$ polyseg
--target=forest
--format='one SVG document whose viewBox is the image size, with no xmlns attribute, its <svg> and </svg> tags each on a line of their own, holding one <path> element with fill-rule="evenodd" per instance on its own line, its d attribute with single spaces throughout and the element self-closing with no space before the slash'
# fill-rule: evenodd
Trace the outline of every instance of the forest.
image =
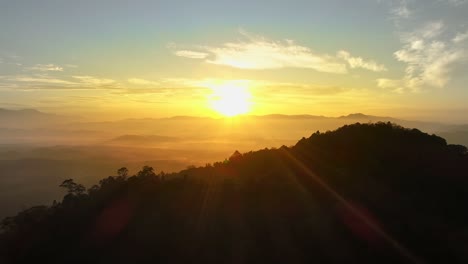
<svg viewBox="0 0 468 264">
<path fill-rule="evenodd" d="M 0 263 L 286 263 L 468 263 L 468 152 L 465 146 L 448 144 L 443 138 L 400 126 L 389 122 L 348 124 L 332 131 L 313 133 L 310 137 L 300 139 L 294 146 L 285 146 L 242 153 L 234 150 L 232 156 L 224 160 L 203 166 L 191 166 L 176 173 L 166 173 L 148 165 L 134 174 L 124 167 L 92 186 L 86 187 L 73 179 L 64 180 L 57 188 L 64 188 L 67 193 L 62 200 L 46 205 L 32 207 L 2 220 L 0 238 Z"/>
</svg>

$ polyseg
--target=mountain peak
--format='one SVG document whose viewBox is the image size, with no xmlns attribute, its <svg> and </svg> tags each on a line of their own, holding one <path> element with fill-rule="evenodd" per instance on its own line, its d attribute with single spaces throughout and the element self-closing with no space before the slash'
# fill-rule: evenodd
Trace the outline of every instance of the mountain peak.
<svg viewBox="0 0 468 264">
<path fill-rule="evenodd" d="M 371 116 L 363 114 L 364 113 L 354 113 L 350 114 L 346 116 L 341 116 L 338 118 L 343 118 L 356 119 L 367 118 L 371 117 Z"/>
</svg>

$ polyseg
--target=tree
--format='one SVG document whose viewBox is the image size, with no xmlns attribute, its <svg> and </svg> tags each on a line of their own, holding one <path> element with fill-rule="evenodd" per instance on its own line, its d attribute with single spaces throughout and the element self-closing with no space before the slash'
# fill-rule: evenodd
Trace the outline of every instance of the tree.
<svg viewBox="0 0 468 264">
<path fill-rule="evenodd" d="M 83 194 L 86 190 L 86 189 L 83 185 L 75 183 L 73 179 L 66 179 L 68 180 L 64 180 L 60 186 L 61 187 L 66 188 L 69 194 L 75 195 L 79 195 Z"/>
<path fill-rule="evenodd" d="M 98 185 L 93 185 L 92 187 L 88 189 L 88 194 L 90 194 L 90 195 L 98 192 L 100 188 Z"/>
<path fill-rule="evenodd" d="M 229 161 L 233 161 L 240 160 L 242 158 L 242 154 L 237 150 L 229 157 Z"/>
<path fill-rule="evenodd" d="M 128 175 L 129 170 L 125 167 L 123 167 L 117 170 L 117 175 L 122 178 L 125 179 Z"/>
<path fill-rule="evenodd" d="M 468 154 L 468 148 L 462 145 L 458 145 L 452 144 L 447 147 L 454 153 L 455 153 L 460 156 L 464 156 Z"/>
<path fill-rule="evenodd" d="M 137 174 L 138 177 L 143 177 L 156 176 L 155 172 L 154 174 L 154 169 L 152 167 L 148 166 L 143 166 L 143 167 Z"/>
</svg>

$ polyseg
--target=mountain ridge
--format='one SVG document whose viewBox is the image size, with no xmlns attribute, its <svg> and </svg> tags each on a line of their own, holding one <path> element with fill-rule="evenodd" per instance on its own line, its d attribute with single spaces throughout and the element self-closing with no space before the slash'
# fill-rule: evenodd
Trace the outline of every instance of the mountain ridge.
<svg viewBox="0 0 468 264">
<path fill-rule="evenodd" d="M 199 263 L 218 263 L 236 259 L 239 248 L 245 263 L 270 263 L 276 261 L 292 263 L 308 263 L 312 261 L 323 263 L 409 263 L 419 261 L 462 263 L 468 259 L 463 243 L 468 237 L 463 231 L 467 229 L 468 215 L 462 208 L 468 201 L 467 186 L 468 152 L 466 147 L 448 144 L 440 137 L 388 123 L 381 122 L 373 124 L 354 124 L 341 127 L 333 131 L 313 133 L 310 137 L 301 139 L 293 146 L 237 153 L 224 161 L 197 167 L 191 166 L 176 173 L 156 173 L 152 167 L 146 166 L 132 176 L 126 168 L 119 169 L 116 175 L 107 177 L 88 189 L 68 178 L 61 185 L 67 192 L 62 201 L 49 206 L 35 206 L 1 222 L 4 233 L 0 234 L 0 248 L 8 249 L 0 253 L 0 258 L 12 263 L 40 258 L 45 261 L 60 262 L 72 254 L 75 262 L 125 263 L 129 262 L 152 263 L 159 261 L 178 263 L 194 260 Z"/>
</svg>

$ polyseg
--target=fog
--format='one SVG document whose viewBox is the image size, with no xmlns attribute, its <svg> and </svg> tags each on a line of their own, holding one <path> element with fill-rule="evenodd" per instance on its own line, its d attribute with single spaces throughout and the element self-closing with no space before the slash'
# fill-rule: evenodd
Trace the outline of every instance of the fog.
<svg viewBox="0 0 468 264">
<path fill-rule="evenodd" d="M 0 218 L 13 214 L 22 209 L 39 204 L 51 204 L 54 199 L 59 199 L 64 193 L 58 186 L 65 179 L 72 178 L 77 182 L 90 186 L 97 183 L 101 178 L 116 174 L 116 169 L 126 166 L 132 174 L 144 165 L 152 166 L 156 171 L 173 172 L 181 170 L 189 166 L 198 166 L 226 159 L 235 151 L 246 152 L 266 148 L 275 148 L 294 145 L 300 138 L 309 136 L 314 132 L 332 130 L 344 125 L 359 122 L 363 123 L 382 121 L 396 123 L 405 127 L 416 128 L 428 133 L 434 133 L 446 138 L 449 143 L 468 145 L 468 125 L 459 125 L 430 122 L 409 121 L 386 117 L 380 117 L 356 114 L 335 118 L 307 115 L 293 116 L 279 115 L 257 116 L 243 116 L 232 118 L 175 117 L 156 119 L 127 119 L 116 121 L 86 122 L 86 118 L 70 117 L 30 110 L 0 110 Z"/>
</svg>

